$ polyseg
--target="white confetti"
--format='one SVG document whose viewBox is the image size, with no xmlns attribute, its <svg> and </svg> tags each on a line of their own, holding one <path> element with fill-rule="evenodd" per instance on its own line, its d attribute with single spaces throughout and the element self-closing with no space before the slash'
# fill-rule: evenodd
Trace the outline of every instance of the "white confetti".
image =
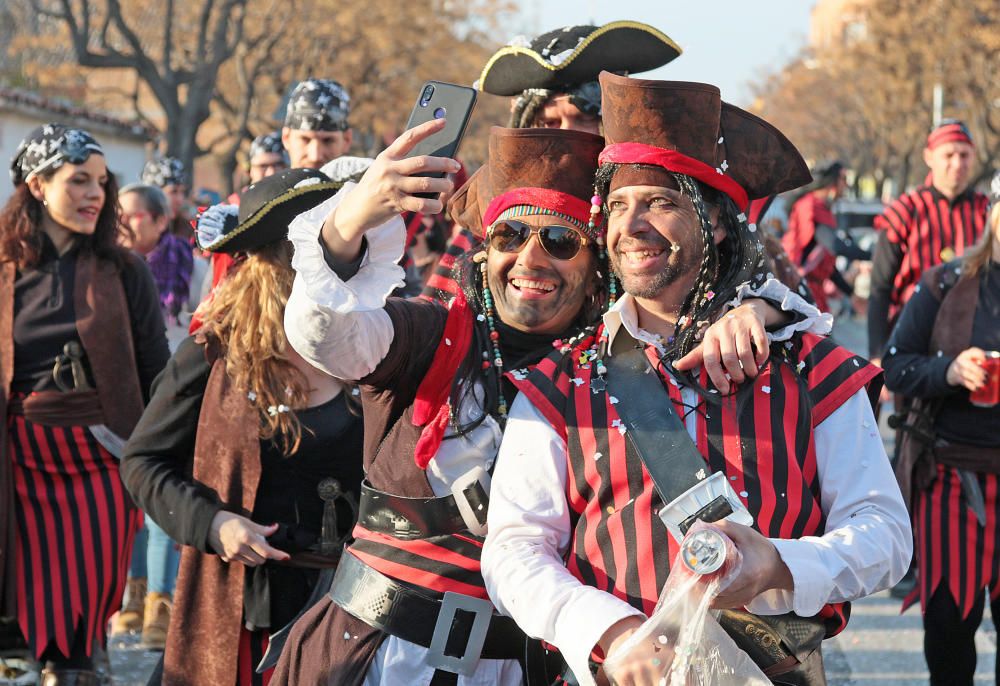
<svg viewBox="0 0 1000 686">
<path fill-rule="evenodd" d="M 614 419 L 611 424 L 614 429 L 614 427 L 618 427 L 622 424 L 620 419 Z"/>
<path fill-rule="evenodd" d="M 572 381 L 576 386 L 580 386 L 584 383 L 584 379 L 577 377 L 573 377 Z"/>
<path fill-rule="evenodd" d="M 625 426 L 621 424 L 618 428 L 619 433 L 624 436 L 627 430 Z"/>
<path fill-rule="evenodd" d="M 701 480 L 706 478 L 706 474 L 704 469 L 701 469 L 695 474 L 696 478 L 697 478 Z"/>
<path fill-rule="evenodd" d="M 892 346 L 889 350 L 890 355 L 895 355 L 897 351 L 897 350 L 896 346 Z"/>
<path fill-rule="evenodd" d="M 361 392 L 359 388 L 356 387 L 352 389 L 352 395 L 354 396 L 358 396 L 362 393 Z"/>
<path fill-rule="evenodd" d="M 739 495 L 743 498 L 748 498 L 749 493 L 747 491 L 743 490 L 744 491 L 740 491 Z"/>
<path fill-rule="evenodd" d="M 444 341 L 447 346 L 451 346 L 452 344 L 451 340 L 449 338 L 445 338 Z"/>
<path fill-rule="evenodd" d="M 801 373 L 807 364 L 803 361 L 801 361 L 796 365 L 796 370 Z"/>
<path fill-rule="evenodd" d="M 248 399 L 252 402 L 256 401 L 257 397 L 257 395 L 254 391 L 250 391 L 248 394 Z"/>
<path fill-rule="evenodd" d="M 344 637 L 345 640 L 350 640 L 351 636 L 352 635 L 348 632 L 345 632 L 343 637 Z"/>
<path fill-rule="evenodd" d="M 763 393 L 768 394 L 770 394 L 771 390 L 771 386 L 763 386 L 761 389 Z"/>
<path fill-rule="evenodd" d="M 601 459 L 603 456 L 604 455 L 600 452 L 596 452 L 594 455 L 594 459 L 595 461 Z"/>
<path fill-rule="evenodd" d="M 616 404 L 620 401 L 614 396 L 609 396 L 609 402 L 612 404 Z"/>
<path fill-rule="evenodd" d="M 668 643 L 668 638 L 664 635 L 660 635 L 657 639 L 660 644 L 665 645 Z"/>
<path fill-rule="evenodd" d="M 486 319 L 485 315 L 481 314 L 477 315 L 477 321 L 482 322 L 486 321 Z"/>
<path fill-rule="evenodd" d="M 751 233 L 755 233 L 757 230 L 757 226 L 755 223 L 752 223 L 748 224 L 748 229 Z"/>
<path fill-rule="evenodd" d="M 851 360 L 856 367 L 860 367 L 860 362 L 856 359 Z"/>
</svg>

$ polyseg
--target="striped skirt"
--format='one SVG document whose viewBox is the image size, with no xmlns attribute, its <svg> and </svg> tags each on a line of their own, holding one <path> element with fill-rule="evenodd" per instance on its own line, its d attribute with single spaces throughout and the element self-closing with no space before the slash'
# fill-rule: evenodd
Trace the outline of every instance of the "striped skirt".
<svg viewBox="0 0 1000 686">
<path fill-rule="evenodd" d="M 945 585 L 965 618 L 984 588 L 989 589 L 991 601 L 1000 595 L 1000 476 L 993 474 L 977 474 L 985 505 L 985 526 L 980 526 L 974 512 L 967 504 L 958 475 L 955 470 L 939 465 L 937 478 L 929 489 L 920 493 L 914 505 L 913 518 L 918 577 L 916 587 L 903 604 L 904 611 L 919 600 L 923 612 L 938 586 Z"/>
<path fill-rule="evenodd" d="M 270 669 L 262 674 L 257 674 L 256 669 L 269 645 L 269 636 L 267 631 L 263 630 L 249 631 L 245 628 L 241 628 L 238 656 L 237 686 L 268 686 L 274 670 Z"/>
<path fill-rule="evenodd" d="M 68 656 L 75 641 L 84 643 L 88 655 L 93 654 L 95 644 L 105 644 L 107 621 L 121 605 L 134 536 L 139 524 L 139 514 L 122 484 L 116 459 L 102 447 L 84 427 L 51 427 L 31 422 L 20 415 L 10 415 L 8 419 L 8 453 L 13 464 L 17 534 L 16 554 L 19 627 L 36 658 L 51 646 Z"/>
</svg>

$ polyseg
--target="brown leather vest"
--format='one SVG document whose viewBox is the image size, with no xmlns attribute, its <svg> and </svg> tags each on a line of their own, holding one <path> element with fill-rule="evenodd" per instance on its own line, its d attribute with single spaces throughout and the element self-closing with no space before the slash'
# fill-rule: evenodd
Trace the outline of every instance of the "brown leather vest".
<svg viewBox="0 0 1000 686">
<path fill-rule="evenodd" d="M 128 305 L 119 273 L 115 266 L 87 253 L 80 253 L 77 258 L 73 291 L 77 332 L 91 367 L 106 426 L 125 439 L 130 435 L 143 411 L 143 403 L 135 356 Z M 0 415 L 5 419 L 0 425 L 0 575 L 2 614 L 9 615 L 15 612 L 16 596 L 14 585 L 14 554 L 16 539 L 11 461 L 7 454 L 7 419 L 9 393 L 15 365 L 13 338 L 15 265 L 11 262 L 0 263 Z"/>
<path fill-rule="evenodd" d="M 240 632 L 242 624 L 245 566 L 238 563 L 226 564 L 216 555 L 203 553 L 192 547 L 184 546 L 182 553 L 164 659 L 163 686 L 191 686 L 232 683 L 236 675 Z M 226 372 L 224 359 L 215 358 L 203 397 L 197 431 L 192 474 L 193 479 L 213 489 L 228 509 L 248 517 L 253 511 L 261 470 L 258 428 L 259 420 L 245 393 L 234 389 Z M 209 352 L 210 359 L 217 357 Z"/>
</svg>

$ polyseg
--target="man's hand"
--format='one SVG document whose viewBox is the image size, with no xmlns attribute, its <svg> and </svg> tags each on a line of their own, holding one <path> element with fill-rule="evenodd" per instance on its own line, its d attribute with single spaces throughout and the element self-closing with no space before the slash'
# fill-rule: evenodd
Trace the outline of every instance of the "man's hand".
<svg viewBox="0 0 1000 686">
<path fill-rule="evenodd" d="M 209 544 L 219 555 L 224 562 L 239 562 L 251 567 L 261 565 L 269 559 L 278 560 L 288 560 L 290 555 L 269 545 L 266 540 L 267 536 L 274 534 L 278 527 L 277 523 L 267 526 L 258 524 L 247 518 L 231 512 L 220 510 L 213 518 L 209 533 Z"/>
<path fill-rule="evenodd" d="M 414 175 L 431 172 L 456 173 L 460 167 L 458 162 L 450 158 L 428 156 L 406 157 L 418 143 L 440 131 L 445 125 L 445 119 L 435 119 L 406 131 L 376 157 L 355 188 L 350 191 L 326 220 L 321 235 L 327 249 L 333 257 L 346 262 L 357 258 L 361 245 L 361 239 L 365 232 L 383 224 L 394 216 L 407 211 L 435 215 L 443 210 L 443 205 L 437 194 L 453 190 L 453 182 L 447 178 L 436 178 Z M 434 198 L 418 198 L 415 193 L 434 193 Z"/>
<path fill-rule="evenodd" d="M 603 669 L 599 672 L 597 681 L 602 686 L 612 683 L 616 686 L 654 686 L 659 683 L 668 670 L 673 658 L 673 651 L 669 646 L 659 644 L 650 637 L 630 649 L 627 661 L 619 664 L 613 676 L 613 683 Z M 611 654 L 639 629 L 646 620 L 642 617 L 632 616 L 621 620 L 610 627 L 598 642 L 596 648 L 606 656 Z"/>
<path fill-rule="evenodd" d="M 732 540 L 742 556 L 742 564 L 738 573 L 720 592 L 712 604 L 713 609 L 725 609 L 742 608 L 763 592 L 774 589 L 793 591 L 793 579 L 790 571 L 783 561 L 772 542 L 754 529 L 736 523 L 723 520 L 712 524 Z"/>
<path fill-rule="evenodd" d="M 738 384 L 756 377 L 759 369 L 767 361 L 769 350 L 765 326 L 771 323 L 779 323 L 786 315 L 761 299 L 750 299 L 724 315 L 707 329 L 699 346 L 673 364 L 680 371 L 695 369 L 703 363 L 712 382 L 722 395 L 730 392 L 730 377 L 733 383 Z"/>
<path fill-rule="evenodd" d="M 988 381 L 988 376 L 982 365 L 985 360 L 985 352 L 981 349 L 974 346 L 961 352 L 952 362 L 947 369 L 946 380 L 949 385 L 963 387 L 971 391 L 976 391 L 983 387 Z"/>
</svg>

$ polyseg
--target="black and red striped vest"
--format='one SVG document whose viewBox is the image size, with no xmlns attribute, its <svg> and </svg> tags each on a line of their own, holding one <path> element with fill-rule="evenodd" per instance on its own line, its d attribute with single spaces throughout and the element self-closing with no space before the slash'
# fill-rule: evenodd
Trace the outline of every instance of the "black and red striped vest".
<svg viewBox="0 0 1000 686">
<path fill-rule="evenodd" d="M 657 515 L 663 504 L 642 462 L 627 439 L 615 406 L 620 400 L 591 384 L 596 339 L 589 338 L 566 354 L 553 353 L 517 385 L 563 436 L 567 447 L 567 498 L 571 511 L 572 538 L 565 565 L 581 582 L 613 594 L 650 616 L 664 584 L 678 547 Z M 685 407 L 678 386 L 664 383 L 680 417 L 697 411 L 697 447 L 713 472 L 722 471 L 755 518 L 755 528 L 768 537 L 787 539 L 822 534 L 825 525 L 812 429 L 858 391 L 877 378 L 881 370 L 824 338 L 807 334 L 787 343 L 772 346 L 772 359 L 753 384 L 717 404 L 703 402 L 696 408 Z M 849 614 L 849 603 L 826 605 L 819 614 L 830 637 L 844 628 Z M 655 366 L 657 359 L 653 348 L 646 349 Z"/>
<path fill-rule="evenodd" d="M 911 192 L 902 195 L 884 209 L 883 214 L 876 218 L 874 225 L 876 229 L 885 230 L 888 240 L 902 249 L 902 262 L 895 277 L 890 302 L 890 321 L 894 321 L 899 311 L 909 298 L 924 272 L 933 267 L 953 259 L 972 247 L 982 234 L 985 227 L 989 200 L 984 194 L 968 190 L 950 203 L 933 185 L 923 185 Z"/>
</svg>

